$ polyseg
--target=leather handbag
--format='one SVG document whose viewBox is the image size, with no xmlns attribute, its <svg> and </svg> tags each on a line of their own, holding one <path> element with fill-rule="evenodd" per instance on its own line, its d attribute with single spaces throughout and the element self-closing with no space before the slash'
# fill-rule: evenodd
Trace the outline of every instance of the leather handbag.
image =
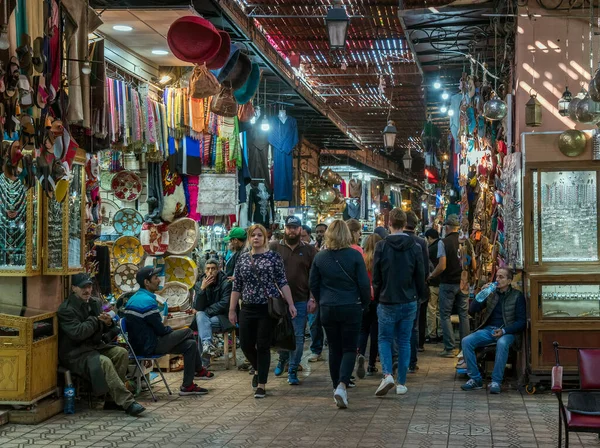
<svg viewBox="0 0 600 448">
<path fill-rule="evenodd" d="M 211 102 L 210 109 L 214 114 L 226 117 L 233 117 L 237 116 L 237 112 L 238 106 L 236 101 L 233 95 L 233 91 L 229 88 L 223 87 L 219 93 L 213 97 Z"/>
<path fill-rule="evenodd" d="M 221 87 L 220 86 L 215 76 L 207 69 L 206 65 L 196 65 L 190 79 L 191 94 L 192 98 L 201 99 L 210 97 L 219 93 Z"/>
<path fill-rule="evenodd" d="M 280 319 L 284 317 L 288 314 L 288 305 L 279 286 L 274 282 L 275 287 L 277 288 L 278 294 L 277 296 L 270 295 L 265 286 L 260 280 L 261 278 L 258 273 L 251 255 L 250 254 L 250 259 L 251 267 L 255 275 L 261 284 L 263 291 L 267 297 L 268 303 L 268 311 L 271 318 L 276 319 Z"/>
<path fill-rule="evenodd" d="M 255 110 L 252 104 L 252 102 L 248 102 L 248 103 L 239 106 L 238 113 L 238 118 L 240 122 L 248 122 L 253 118 L 255 114 Z"/>
</svg>

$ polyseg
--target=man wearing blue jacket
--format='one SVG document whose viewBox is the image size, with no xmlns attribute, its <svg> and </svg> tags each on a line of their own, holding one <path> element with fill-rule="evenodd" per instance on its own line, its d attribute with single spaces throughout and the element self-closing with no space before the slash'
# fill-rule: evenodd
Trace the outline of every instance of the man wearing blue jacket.
<svg viewBox="0 0 600 448">
<path fill-rule="evenodd" d="M 526 305 L 524 296 L 521 292 L 512 288 L 511 283 L 513 276 L 512 272 L 506 268 L 499 268 L 496 275 L 497 289 L 481 303 L 473 300 L 468 311 L 473 314 L 484 310 L 482 323 L 477 330 L 462 340 L 462 346 L 464 358 L 467 365 L 467 372 L 470 378 L 461 388 L 466 391 L 482 389 L 483 385 L 476 358 L 475 349 L 495 342 L 497 344 L 494 368 L 492 375 L 492 381 L 489 386 L 490 393 L 499 395 L 500 391 L 510 347 L 513 343 L 520 347 L 523 331 L 526 326 Z"/>
<path fill-rule="evenodd" d="M 183 354 L 184 360 L 184 372 L 183 383 L 179 392 L 179 396 L 196 395 L 206 395 L 207 390 L 196 385 L 193 379 L 210 379 L 213 375 L 203 368 L 193 333 L 189 328 L 174 331 L 171 327 L 163 325 L 162 317 L 157 304 L 155 292 L 159 290 L 160 280 L 157 274 L 161 271 L 150 267 L 144 267 L 137 272 L 136 279 L 141 288 L 128 300 L 124 308 L 124 315 L 127 321 L 128 336 L 132 347 L 137 355 Z"/>
</svg>

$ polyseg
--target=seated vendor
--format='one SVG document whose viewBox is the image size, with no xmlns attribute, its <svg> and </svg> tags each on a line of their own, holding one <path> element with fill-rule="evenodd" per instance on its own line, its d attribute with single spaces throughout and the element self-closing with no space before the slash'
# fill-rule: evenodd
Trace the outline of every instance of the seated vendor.
<svg viewBox="0 0 600 448">
<path fill-rule="evenodd" d="M 141 288 L 126 302 L 123 315 L 127 322 L 127 329 L 129 341 L 136 355 L 150 355 L 183 354 L 184 362 L 184 373 L 183 382 L 179 392 L 179 396 L 196 395 L 208 394 L 207 390 L 196 385 L 194 379 L 205 379 L 210 378 L 214 375 L 203 367 L 193 334 L 189 328 L 174 330 L 170 327 L 163 324 L 155 293 L 159 289 L 160 281 L 158 274 L 161 270 L 150 267 L 144 267 L 137 272 L 136 279 Z"/>
<path fill-rule="evenodd" d="M 482 378 L 477 363 L 475 348 L 483 347 L 492 343 L 496 343 L 495 363 L 492 375 L 492 381 L 489 387 L 492 394 L 500 394 L 501 386 L 508 357 L 510 346 L 515 343 L 520 346 L 522 333 L 526 325 L 526 304 L 523 294 L 519 291 L 512 288 L 510 284 L 513 278 L 512 272 L 506 268 L 499 268 L 496 275 L 497 289 L 482 302 L 472 301 L 469 310 L 471 315 L 484 310 L 482 323 L 476 331 L 462 340 L 463 355 L 467 366 L 467 373 L 470 378 L 461 388 L 466 391 L 483 388 Z"/>
<path fill-rule="evenodd" d="M 216 351 L 216 347 L 212 344 L 212 333 L 228 331 L 233 327 L 228 317 L 230 299 L 232 288 L 232 284 L 225 272 L 219 269 L 218 261 L 214 259 L 209 259 L 205 264 L 204 274 L 199 279 L 194 288 L 196 295 L 193 308 L 197 311 L 196 316 L 199 337 L 202 344 L 203 357 L 208 357 L 214 355 Z"/>
<path fill-rule="evenodd" d="M 71 276 L 71 284 L 72 292 L 60 306 L 57 313 L 59 325 L 59 352 L 60 364 L 75 374 L 86 379 L 92 384 L 93 392 L 97 395 L 109 393 L 115 403 L 123 408 L 128 415 L 136 416 L 144 412 L 145 408 L 135 401 L 134 397 L 127 389 L 124 384 L 125 377 L 129 361 L 128 351 L 124 348 L 109 344 L 118 333 L 119 329 L 108 314 L 103 312 L 100 300 L 92 297 L 92 281 L 88 274 L 81 273 Z"/>
</svg>

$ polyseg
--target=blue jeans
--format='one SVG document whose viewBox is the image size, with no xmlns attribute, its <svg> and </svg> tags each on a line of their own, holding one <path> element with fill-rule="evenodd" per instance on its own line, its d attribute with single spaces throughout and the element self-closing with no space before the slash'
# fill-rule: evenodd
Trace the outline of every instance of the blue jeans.
<svg viewBox="0 0 600 448">
<path fill-rule="evenodd" d="M 515 335 L 511 334 L 506 334 L 497 339 L 491 333 L 498 327 L 492 326 L 487 326 L 462 339 L 462 346 L 464 359 L 467 365 L 467 372 L 470 378 L 477 380 L 482 380 L 481 375 L 477 363 L 475 352 L 476 348 L 485 346 L 495 342 L 497 343 L 495 361 L 492 377 L 492 381 L 501 384 L 503 379 L 506 364 L 511 344 L 515 341 Z"/>
<path fill-rule="evenodd" d="M 198 328 L 198 333 L 199 341 L 202 343 L 208 342 L 209 344 L 212 340 L 212 332 L 219 332 L 221 329 L 220 322 L 218 316 L 209 317 L 204 311 L 200 311 L 196 313 L 196 320 Z"/>
<path fill-rule="evenodd" d="M 459 318 L 459 325 L 460 339 L 463 340 L 470 332 L 468 313 L 468 303 L 467 296 L 461 292 L 459 284 L 446 284 L 442 283 L 439 288 L 439 305 L 441 325 L 443 333 L 443 342 L 445 350 L 450 351 L 455 348 L 455 344 L 454 333 L 451 321 L 452 309 L 456 308 Z"/>
<path fill-rule="evenodd" d="M 279 361 L 283 366 L 289 359 L 289 371 L 297 369 L 302 357 L 305 337 L 305 330 L 307 319 L 307 302 L 296 302 L 295 305 L 297 312 L 297 316 L 292 321 L 296 339 L 296 349 L 293 351 L 279 351 Z"/>
<path fill-rule="evenodd" d="M 323 328 L 321 323 L 319 306 L 314 313 L 308 315 L 308 321 L 310 330 L 311 340 L 311 344 L 310 349 L 313 354 L 320 355 L 323 349 L 324 341 L 324 335 Z"/>
<path fill-rule="evenodd" d="M 380 358 L 384 375 L 392 374 L 392 345 L 395 340 L 398 348 L 398 363 L 397 380 L 398 384 L 405 385 L 410 356 L 410 343 L 411 333 L 417 310 L 418 304 L 415 300 L 414 302 L 400 304 L 388 305 L 379 304 L 377 308 L 379 327 L 378 341 Z"/>
</svg>

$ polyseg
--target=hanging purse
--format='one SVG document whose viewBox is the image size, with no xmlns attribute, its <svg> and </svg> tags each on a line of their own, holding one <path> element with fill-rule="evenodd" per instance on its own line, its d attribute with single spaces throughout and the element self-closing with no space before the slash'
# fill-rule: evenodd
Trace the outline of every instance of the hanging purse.
<svg viewBox="0 0 600 448">
<path fill-rule="evenodd" d="M 206 65 L 196 65 L 190 79 L 191 94 L 192 98 L 201 99 L 210 97 L 219 93 L 221 87 L 220 86 L 215 76 L 207 69 Z"/>
<path fill-rule="evenodd" d="M 233 96 L 233 91 L 229 88 L 223 87 L 217 95 L 213 96 L 211 102 L 210 109 L 214 114 L 226 117 L 235 117 L 237 114 L 238 105 Z"/>
<path fill-rule="evenodd" d="M 238 118 L 240 122 L 248 122 L 253 118 L 255 114 L 255 110 L 252 104 L 252 102 L 248 102 L 248 103 L 239 106 L 238 111 Z"/>
<path fill-rule="evenodd" d="M 263 291 L 267 297 L 268 301 L 268 311 L 271 318 L 276 319 L 280 319 L 284 317 L 288 314 L 288 305 L 286 301 L 283 296 L 283 294 L 278 285 L 274 282 L 275 288 L 276 286 L 278 292 L 278 296 L 272 296 L 267 290 L 262 282 L 254 263 L 252 256 L 250 253 L 250 262 L 253 272 L 261 284 Z"/>
</svg>

